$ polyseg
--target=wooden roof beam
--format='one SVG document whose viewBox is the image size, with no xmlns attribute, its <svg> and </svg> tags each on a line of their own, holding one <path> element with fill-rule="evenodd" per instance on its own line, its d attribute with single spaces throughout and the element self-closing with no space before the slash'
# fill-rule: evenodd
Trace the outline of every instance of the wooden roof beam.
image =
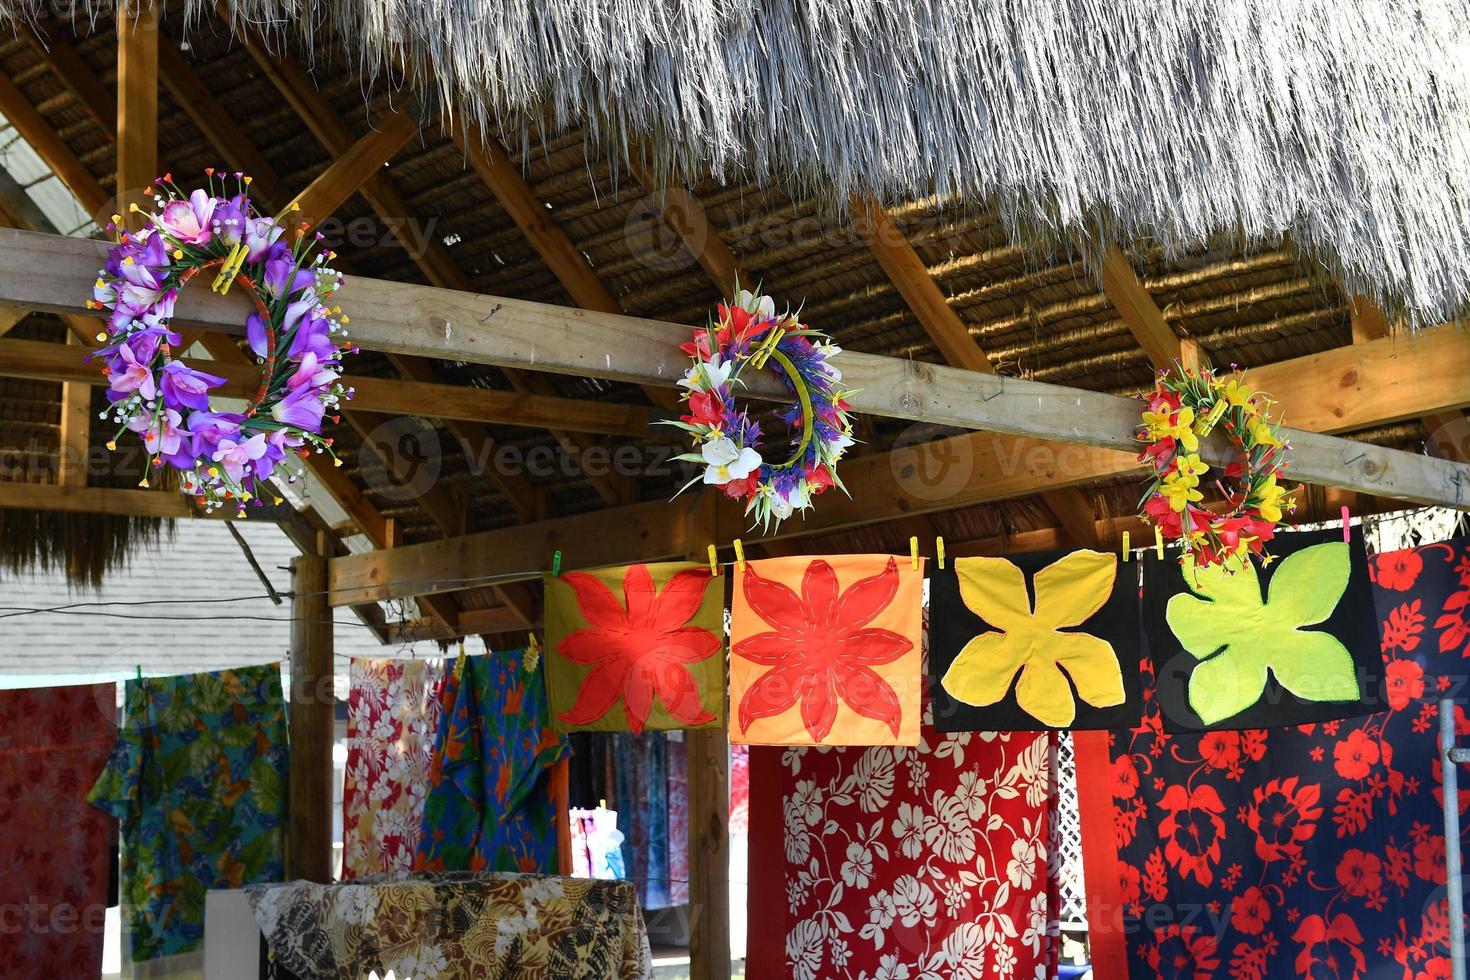
<svg viewBox="0 0 1470 980">
<path fill-rule="evenodd" d="M 95 218 L 102 218 L 104 224 L 114 198 L 102 189 L 96 179 L 76 155 L 54 131 L 42 115 L 34 108 L 21 90 L 6 75 L 0 74 L 0 111 L 81 204 Z"/>
<path fill-rule="evenodd" d="M 158 12 L 150 6 L 133 17 L 120 8 L 117 23 L 118 106 L 117 115 L 117 197 L 124 222 L 135 230 L 143 226 L 143 218 L 129 213 L 131 206 L 148 209 L 153 200 L 143 192 L 152 189 L 154 179 L 159 175 L 158 156 Z"/>
<path fill-rule="evenodd" d="M 406 112 L 394 112 L 381 119 L 378 128 L 369 132 L 344 150 L 294 199 L 300 210 L 297 219 L 314 226 L 332 214 L 374 177 L 378 176 L 388 162 L 419 130 L 419 122 Z"/>
<path fill-rule="evenodd" d="M 1104 292 L 1137 340 L 1152 365 L 1158 369 L 1166 369 L 1175 362 L 1183 359 L 1184 355 L 1180 339 L 1171 326 L 1124 254 L 1115 244 L 1104 249 L 1100 262 Z"/>
<path fill-rule="evenodd" d="M 1470 430 L 1463 410 L 1452 409 L 1424 414 L 1419 418 L 1429 434 L 1430 445 L 1444 458 L 1467 461 L 1467 447 L 1464 442 Z M 1385 313 L 1372 299 L 1360 294 L 1353 294 L 1349 301 L 1350 322 L 1354 344 L 1367 343 L 1390 336 L 1391 326 Z"/>
<path fill-rule="evenodd" d="M 754 285 L 742 274 L 739 261 L 712 222 L 698 196 L 692 191 L 676 187 L 661 187 L 643 161 L 634 161 L 631 166 L 633 176 L 658 203 L 662 220 L 681 240 L 719 291 L 721 297 L 732 298 L 737 283 L 743 283 L 746 289 Z"/>
<path fill-rule="evenodd" d="M 1297 359 L 1286 376 L 1255 368 L 1255 381 L 1278 397 L 1297 428 L 1283 430 L 1294 446 L 1293 476 L 1300 481 L 1334 485 L 1409 501 L 1470 507 L 1470 466 L 1306 431 L 1342 431 L 1464 405 L 1470 394 L 1463 382 L 1470 342 L 1459 329 L 1425 330 L 1410 343 L 1381 341 Z M 688 326 L 416 285 L 361 279 L 354 281 L 353 339 L 364 348 L 498 365 L 529 365 L 548 371 L 676 387 L 687 362 L 678 348 Z M 857 391 L 850 399 L 855 412 L 1109 449 L 1132 457 L 1136 454 L 1137 400 L 1098 392 L 848 351 L 843 358 L 844 380 Z M 104 243 L 0 229 L 0 304 L 69 313 L 88 313 L 74 283 L 91 279 L 105 249 Z M 193 289 L 181 295 L 175 322 L 181 328 L 238 328 L 245 299 Z M 751 397 L 781 399 L 787 397 L 776 378 L 748 378 Z M 1208 461 L 1219 464 L 1232 456 L 1222 439 L 1212 439 L 1200 449 Z M 1402 360 L 1412 352 L 1421 370 L 1411 375 Z"/>
<path fill-rule="evenodd" d="M 854 196 L 849 202 L 856 229 L 886 275 L 949 365 L 986 374 L 997 374 L 995 367 L 970 333 L 965 323 L 950 306 L 947 299 L 906 236 L 879 202 L 874 199 Z M 1064 526 L 1075 534 L 1074 543 L 1082 548 L 1096 545 L 1093 510 L 1083 493 L 1075 487 L 1045 491 L 1042 496 L 1047 506 Z"/>
</svg>

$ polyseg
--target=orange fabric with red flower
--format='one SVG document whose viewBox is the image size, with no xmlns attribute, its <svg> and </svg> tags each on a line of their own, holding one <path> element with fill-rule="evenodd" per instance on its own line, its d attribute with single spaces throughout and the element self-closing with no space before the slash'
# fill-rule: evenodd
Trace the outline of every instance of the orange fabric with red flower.
<svg viewBox="0 0 1470 980">
<path fill-rule="evenodd" d="M 922 568 L 914 570 L 910 561 L 884 556 L 833 556 L 817 559 L 802 557 L 751 562 L 737 574 L 732 603 L 730 684 L 731 742 L 752 744 L 918 745 L 921 673 Z"/>
</svg>

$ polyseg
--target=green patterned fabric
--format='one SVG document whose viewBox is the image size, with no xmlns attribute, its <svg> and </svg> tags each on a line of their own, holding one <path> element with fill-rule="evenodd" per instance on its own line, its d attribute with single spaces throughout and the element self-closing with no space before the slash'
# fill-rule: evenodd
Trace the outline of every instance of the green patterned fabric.
<svg viewBox="0 0 1470 980">
<path fill-rule="evenodd" d="M 205 892 L 212 888 L 238 888 L 245 884 L 282 881 L 287 760 L 286 729 L 279 663 L 224 671 L 129 681 L 126 686 L 124 722 L 110 760 L 87 798 L 121 822 L 122 853 L 120 895 L 134 961 L 197 950 L 203 938 Z"/>
<path fill-rule="evenodd" d="M 569 752 L 569 742 L 551 729 L 545 688 L 540 671 L 519 650 L 462 658 L 444 682 L 441 713 L 424 812 L 424 829 L 415 860 L 416 871 L 512 871 L 553 874 L 558 870 L 554 811 L 549 794 L 549 767 Z"/>
</svg>

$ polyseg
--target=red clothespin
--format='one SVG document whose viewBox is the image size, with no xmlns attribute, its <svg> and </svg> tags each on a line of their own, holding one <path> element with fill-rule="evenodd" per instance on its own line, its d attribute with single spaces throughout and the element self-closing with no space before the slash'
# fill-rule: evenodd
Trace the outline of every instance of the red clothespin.
<svg viewBox="0 0 1470 980">
<path fill-rule="evenodd" d="M 1341 509 L 1343 541 L 1346 543 L 1351 543 L 1350 513 L 1350 509 L 1348 505 L 1343 505 Z"/>
</svg>

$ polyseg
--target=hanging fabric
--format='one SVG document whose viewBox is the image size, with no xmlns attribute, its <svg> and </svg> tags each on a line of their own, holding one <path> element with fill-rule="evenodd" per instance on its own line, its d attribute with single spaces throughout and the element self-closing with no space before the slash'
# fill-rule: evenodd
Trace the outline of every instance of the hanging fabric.
<svg viewBox="0 0 1470 980">
<path fill-rule="evenodd" d="M 117 738 L 116 684 L 106 684 L 0 691 L 0 871 L 0 910 L 9 910 L 0 932 L 0 975 L 35 977 L 96 977 L 100 972 L 115 822 L 87 803 L 87 792 L 105 766 Z"/>
<path fill-rule="evenodd" d="M 1132 565 L 1122 565 L 1116 553 L 1081 550 L 955 559 L 931 575 L 931 675 L 936 727 L 943 732 L 1127 727 L 1137 723 L 1141 708 L 1138 664 L 1140 652 L 1138 591 Z"/>
<path fill-rule="evenodd" d="M 744 744 L 823 745 L 918 744 L 921 678 L 920 635 L 923 584 L 922 563 L 879 555 L 786 558 L 747 562 L 737 571 L 731 611 L 731 662 L 730 667 L 731 741 Z"/>
<path fill-rule="evenodd" d="M 1095 847 L 1083 853 L 1087 868 L 1109 868 L 1121 886 L 1124 917 L 1122 933 L 1133 975 L 1256 980 L 1277 976 L 1449 977 L 1446 874 L 1437 737 L 1437 699 L 1464 678 L 1470 654 L 1470 539 L 1377 555 L 1369 561 L 1387 681 L 1369 692 L 1379 713 L 1288 728 L 1171 734 L 1153 705 L 1138 730 L 1117 734 L 1107 774 L 1079 771 L 1079 779 L 1105 778 L 1111 789 L 1116 846 Z M 1470 808 L 1470 791 L 1461 791 L 1460 809 Z M 1457 728 L 1467 730 L 1462 710 L 1457 708 Z"/>
<path fill-rule="evenodd" d="M 122 823 L 121 897 L 132 960 L 140 961 L 198 950 L 203 936 L 205 892 L 212 888 L 230 888 L 283 878 L 287 737 L 279 663 L 206 673 L 126 681 L 124 720 L 113 753 L 88 799 Z"/>
<path fill-rule="evenodd" d="M 440 689 L 445 671 L 442 660 L 373 660 L 351 660 L 347 735 L 348 752 L 343 791 L 343 878 L 410 869 L 423 829 L 423 813 L 440 710 Z"/>
<path fill-rule="evenodd" d="M 719 727 L 723 723 L 724 687 L 723 635 L 724 629 L 723 579 L 712 576 L 707 566 L 670 561 L 575 572 L 545 578 L 547 638 L 546 676 L 554 726 L 560 731 L 632 731 Z"/>
<path fill-rule="evenodd" d="M 1170 730 L 1235 729 L 1301 724 L 1359 716 L 1375 709 L 1371 701 L 1383 680 L 1383 663 L 1375 632 L 1372 593 L 1361 535 L 1348 544 L 1337 531 L 1279 534 L 1270 542 L 1271 562 L 1250 561 L 1234 572 L 1222 566 L 1199 568 L 1158 561 L 1145 561 L 1144 613 L 1163 724 Z"/>
<path fill-rule="evenodd" d="M 554 810 L 549 793 L 548 769 L 568 752 L 568 743 L 550 728 L 545 691 L 540 672 L 525 670 L 523 650 L 459 658 L 453 670 L 446 673 L 442 687 L 441 708 L 424 814 L 424 830 L 414 862 L 418 871 L 491 870 L 554 874 L 558 868 Z"/>
</svg>

